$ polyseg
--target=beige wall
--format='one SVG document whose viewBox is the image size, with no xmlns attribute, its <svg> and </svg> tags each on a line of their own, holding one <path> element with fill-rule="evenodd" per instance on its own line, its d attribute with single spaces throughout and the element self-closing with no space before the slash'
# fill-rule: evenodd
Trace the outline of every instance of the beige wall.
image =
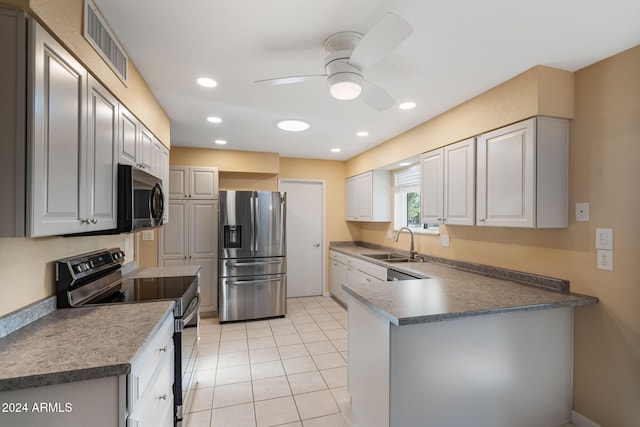
<svg viewBox="0 0 640 427">
<path fill-rule="evenodd" d="M 128 81 L 126 87 L 83 36 L 84 0 L 0 0 L 0 7 L 6 7 L 25 10 L 29 14 L 33 16 L 55 36 L 99 80 L 166 146 L 170 148 L 170 122 L 169 118 L 151 91 L 135 66 L 135 58 L 130 58 Z"/>
<path fill-rule="evenodd" d="M 474 136 L 536 115 L 543 115 L 566 118 L 573 118 L 573 74 L 566 71 L 542 66 L 536 66 L 506 82 L 406 132 L 347 161 L 347 177 L 390 164 L 396 161 Z"/>
<path fill-rule="evenodd" d="M 442 233 L 450 236 L 450 248 L 441 248 L 438 236 L 418 236 L 416 245 L 419 252 L 569 279 L 572 291 L 596 296 L 601 300 L 598 305 L 575 308 L 574 410 L 605 427 L 629 427 L 638 425 L 640 414 L 640 240 L 637 214 L 640 210 L 640 197 L 636 188 L 640 179 L 640 46 L 579 71 L 572 75 L 538 67 L 402 135 L 347 162 L 348 175 L 367 170 L 536 114 L 573 117 L 570 127 L 570 213 L 576 202 L 590 202 L 590 221 L 576 223 L 572 214 L 568 229 L 552 230 L 537 230 L 483 227 L 443 226 Z M 596 270 L 595 227 L 614 227 L 614 271 Z M 385 237 L 390 224 L 360 224 L 361 240 L 408 249 L 408 236 L 403 236 L 398 244 Z M 575 76 L 575 106 L 569 99 Z"/>
<path fill-rule="evenodd" d="M 132 234 L 128 236 L 124 235 L 93 237 L 78 237 L 66 238 L 58 237 L 29 239 L 25 238 L 0 238 L 0 315 L 16 310 L 36 301 L 54 294 L 53 261 L 70 255 L 116 246 L 124 249 L 128 245 L 126 262 L 134 261 L 134 249 L 136 237 Z M 48 28 L 107 87 L 168 147 L 170 143 L 170 123 L 168 117 L 143 80 L 133 64 L 129 71 L 129 81 L 126 88 L 82 36 L 83 0 L 0 0 L 0 7 L 25 10 L 32 16 L 36 16 L 40 22 Z"/>
</svg>

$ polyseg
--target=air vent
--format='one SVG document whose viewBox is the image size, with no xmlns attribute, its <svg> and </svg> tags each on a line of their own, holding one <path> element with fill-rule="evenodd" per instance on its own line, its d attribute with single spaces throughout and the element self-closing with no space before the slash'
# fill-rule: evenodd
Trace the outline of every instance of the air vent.
<svg viewBox="0 0 640 427">
<path fill-rule="evenodd" d="M 85 0 L 84 36 L 94 48 L 125 84 L 127 82 L 128 68 L 128 56 L 120 44 L 104 18 L 91 0 Z"/>
</svg>

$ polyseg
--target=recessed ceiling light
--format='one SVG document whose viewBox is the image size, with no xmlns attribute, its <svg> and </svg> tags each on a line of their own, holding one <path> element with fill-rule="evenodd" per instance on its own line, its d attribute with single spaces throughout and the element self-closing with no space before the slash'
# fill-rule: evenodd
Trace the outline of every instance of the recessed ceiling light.
<svg viewBox="0 0 640 427">
<path fill-rule="evenodd" d="M 306 122 L 299 120 L 283 120 L 276 123 L 277 127 L 282 130 L 293 132 L 305 131 L 305 130 L 309 129 L 310 125 Z"/>
<path fill-rule="evenodd" d="M 214 80 L 209 78 L 203 77 L 197 79 L 197 83 L 203 87 L 212 88 L 217 86 L 217 82 Z"/>
<path fill-rule="evenodd" d="M 408 166 L 412 164 L 413 163 L 407 162 L 402 162 L 398 164 L 400 165 L 398 166 Z"/>
<path fill-rule="evenodd" d="M 223 145 L 227 144 L 227 141 L 225 140 L 220 139 L 216 139 L 214 142 L 219 145 Z"/>
<path fill-rule="evenodd" d="M 208 117 L 207 116 L 207 121 L 211 122 L 212 123 L 221 123 L 222 121 L 222 119 L 218 117 L 212 116 Z"/>
<path fill-rule="evenodd" d="M 365 131 L 360 131 L 355 134 L 360 137 L 364 137 L 369 135 L 369 132 Z"/>
<path fill-rule="evenodd" d="M 331 151 L 332 152 L 336 153 L 341 152 L 341 149 L 339 148 L 332 148 Z"/>
<path fill-rule="evenodd" d="M 398 108 L 405 110 L 407 110 L 412 109 L 416 107 L 416 103 L 414 102 L 404 102 L 399 105 Z"/>
</svg>

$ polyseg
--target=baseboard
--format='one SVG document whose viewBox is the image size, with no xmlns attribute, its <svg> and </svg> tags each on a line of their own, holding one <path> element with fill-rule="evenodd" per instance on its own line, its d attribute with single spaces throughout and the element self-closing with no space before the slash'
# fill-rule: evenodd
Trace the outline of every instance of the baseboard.
<svg viewBox="0 0 640 427">
<path fill-rule="evenodd" d="M 580 427 L 601 427 L 600 425 L 592 421 L 574 410 L 572 410 L 571 415 L 571 422 L 577 426 Z"/>
</svg>

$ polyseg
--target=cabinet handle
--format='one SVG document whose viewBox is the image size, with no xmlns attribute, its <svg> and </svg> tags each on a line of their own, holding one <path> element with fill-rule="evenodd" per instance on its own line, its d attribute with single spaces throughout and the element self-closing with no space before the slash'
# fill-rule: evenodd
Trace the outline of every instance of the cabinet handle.
<svg viewBox="0 0 640 427">
<path fill-rule="evenodd" d="M 96 218 L 92 218 L 89 220 L 91 224 L 97 224 L 97 222 L 98 222 Z"/>
<path fill-rule="evenodd" d="M 159 396 L 159 400 L 166 400 L 167 398 L 167 394 L 163 394 L 165 395 Z"/>
<path fill-rule="evenodd" d="M 159 349 L 160 352 L 166 352 L 168 347 L 166 344 L 165 346 Z"/>
<path fill-rule="evenodd" d="M 480 222 L 485 222 L 485 219 L 479 219 Z"/>
<path fill-rule="evenodd" d="M 79 223 L 84 224 L 88 224 L 89 222 L 89 220 L 87 219 L 82 218 L 78 220 L 81 222 Z"/>
<path fill-rule="evenodd" d="M 187 256 L 184 256 L 185 261 L 187 258 Z"/>
</svg>

